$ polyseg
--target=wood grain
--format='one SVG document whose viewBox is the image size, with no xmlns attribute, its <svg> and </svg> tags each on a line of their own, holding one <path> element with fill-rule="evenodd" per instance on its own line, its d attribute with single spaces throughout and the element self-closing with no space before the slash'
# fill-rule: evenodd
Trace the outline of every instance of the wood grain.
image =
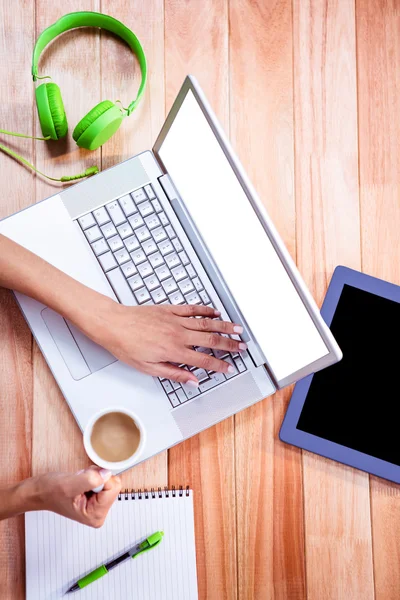
<svg viewBox="0 0 400 600">
<path fill-rule="evenodd" d="M 199 598 L 236 600 L 236 545 L 234 458 L 234 442 L 233 417 L 169 451 L 169 484 L 189 484 L 194 489 L 197 563 L 198 569 Z M 186 75 L 190 72 L 197 77 L 225 130 L 229 128 L 228 75 L 228 20 L 226 0 L 208 0 L 204 2 L 181 2 L 177 0 L 165 0 L 165 52 L 166 108 L 169 109 Z"/>
<path fill-rule="evenodd" d="M 0 291 L 0 485 L 15 483 L 31 475 L 32 395 L 32 349 L 31 334 L 10 292 Z M 0 111 L 0 128 L 33 135 L 32 109 L 32 87 L 29 66 L 34 34 L 34 1 L 16 5 L 11 11 L 9 2 L 0 0 L 0 44 L 1 50 L 0 73 L 2 84 Z M 6 600 L 24 598 L 24 579 L 22 575 L 25 571 L 24 542 L 24 520 L 21 516 L 0 523 L 0 597 Z M 22 169 L 17 162 L 1 153 L 0 160 L 0 176 L 2 183 L 0 219 L 33 203 L 35 199 L 34 177 L 28 170 Z M 1 142 L 32 160 L 33 141 L 8 137 L 1 135 Z M 22 34 L 26 43 L 20 43 Z"/>
<path fill-rule="evenodd" d="M 163 39 L 164 33 L 163 4 L 162 0 L 140 0 L 133 3 L 128 0 L 119 3 L 109 0 L 102 0 L 102 12 L 112 15 L 134 31 L 144 47 L 149 66 L 147 88 L 142 101 L 132 115 L 124 120 L 120 129 L 102 149 L 102 167 L 107 168 L 138 153 L 151 148 L 164 120 L 165 91 L 164 86 L 164 48 Z M 135 98 L 141 80 L 140 69 L 130 49 L 120 39 L 101 31 L 101 99 L 120 100 L 125 107 Z M 148 488 L 167 485 L 167 452 L 163 452 L 122 475 L 122 487 L 136 488 Z"/>
<path fill-rule="evenodd" d="M 292 30 L 292 6 L 290 0 L 268 2 L 244 0 L 231 0 L 230 5 L 230 60 L 231 78 L 230 95 L 231 140 L 262 200 L 291 253 L 295 259 L 295 216 L 294 193 Z M 301 453 L 284 445 L 278 440 L 278 433 L 291 391 L 286 390 L 236 415 L 235 448 L 236 464 L 238 548 L 252 549 L 238 553 L 238 597 L 249 599 L 305 599 L 305 571 L 301 459 Z"/>
<path fill-rule="evenodd" d="M 400 81 L 400 6 L 398 2 L 357 0 L 356 7 L 358 73 L 358 95 L 360 176 L 362 260 L 363 270 L 372 275 L 400 284 L 400 242 L 399 237 L 400 207 L 400 152 L 398 143 L 400 132 L 400 101 L 399 97 Z M 400 487 L 371 476 L 371 499 L 372 529 L 374 544 L 374 567 L 376 600 L 398 600 L 400 586 L 400 554 L 398 541 L 400 536 L 400 522 L 398 516 L 400 496 Z M 396 394 L 395 383 L 392 394 Z"/>
<path fill-rule="evenodd" d="M 356 268 L 360 267 L 360 223 L 359 219 L 356 82 L 356 67 L 354 2 L 350 0 L 321 1 L 311 0 L 294 0 L 293 22 L 294 26 L 295 120 L 297 243 L 298 265 L 314 296 L 320 304 L 335 264 L 345 264 Z M 338 600 L 367 600 L 374 597 L 368 475 L 305 452 L 303 458 L 307 580 L 307 597 L 311 600 L 327 599 Z"/>
</svg>

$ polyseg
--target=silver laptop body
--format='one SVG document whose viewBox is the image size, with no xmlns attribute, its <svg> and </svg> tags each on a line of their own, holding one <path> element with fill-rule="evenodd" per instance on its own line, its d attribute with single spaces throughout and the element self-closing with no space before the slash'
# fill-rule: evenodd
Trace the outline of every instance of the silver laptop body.
<svg viewBox="0 0 400 600">
<path fill-rule="evenodd" d="M 79 425 L 82 430 L 93 413 L 108 406 L 126 406 L 139 415 L 147 431 L 146 448 L 139 460 L 144 460 L 272 394 L 278 389 L 340 360 L 341 352 L 320 314 L 293 262 L 233 151 L 203 93 L 193 77 L 187 76 L 152 151 L 147 151 L 1 221 L 0 231 L 86 285 L 127 305 L 174 303 L 205 304 L 219 308 L 223 319 L 243 324 L 248 351 L 241 354 L 215 353 L 235 367 L 235 374 L 226 375 L 196 368 L 200 384 L 198 390 L 142 374 L 119 361 L 46 306 L 18 293 L 16 298 L 37 342 Z"/>
</svg>

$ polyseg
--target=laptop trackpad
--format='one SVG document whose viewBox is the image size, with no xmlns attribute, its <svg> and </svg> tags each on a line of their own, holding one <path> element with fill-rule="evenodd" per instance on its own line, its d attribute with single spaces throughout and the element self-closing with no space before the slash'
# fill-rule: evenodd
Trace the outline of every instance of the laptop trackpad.
<svg viewBox="0 0 400 600">
<path fill-rule="evenodd" d="M 47 308 L 42 311 L 42 317 L 57 347 L 60 352 L 73 379 L 79 380 L 117 361 L 117 359 L 106 350 L 98 345 L 88 338 L 78 329 L 73 324 L 66 320 L 50 308 Z"/>
</svg>

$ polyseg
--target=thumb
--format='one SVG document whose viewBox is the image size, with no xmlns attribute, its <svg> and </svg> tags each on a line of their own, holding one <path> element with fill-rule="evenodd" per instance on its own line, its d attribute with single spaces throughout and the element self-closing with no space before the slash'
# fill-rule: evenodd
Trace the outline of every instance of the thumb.
<svg viewBox="0 0 400 600">
<path fill-rule="evenodd" d="M 109 470 L 100 468 L 96 466 L 92 466 L 87 469 L 81 471 L 71 476 L 70 487 L 71 495 L 75 496 L 92 490 L 92 489 L 102 485 L 109 480 L 112 474 Z"/>
<path fill-rule="evenodd" d="M 180 383 L 189 383 L 189 385 L 193 385 L 194 388 L 198 388 L 199 382 L 195 375 L 191 372 L 185 369 L 177 367 L 168 363 L 158 363 L 155 368 L 155 375 L 159 377 L 164 377 Z"/>
</svg>

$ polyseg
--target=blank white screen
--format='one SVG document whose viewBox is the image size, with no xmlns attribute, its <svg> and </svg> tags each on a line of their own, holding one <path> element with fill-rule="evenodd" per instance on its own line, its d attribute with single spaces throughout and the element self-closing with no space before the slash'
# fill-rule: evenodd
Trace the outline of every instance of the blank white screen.
<svg viewBox="0 0 400 600">
<path fill-rule="evenodd" d="M 251 205 L 192 92 L 189 90 L 177 115 L 159 151 L 160 157 L 173 181 L 248 324 L 278 381 L 282 380 L 293 373 L 327 354 L 327 349 L 275 250 Z"/>
</svg>

